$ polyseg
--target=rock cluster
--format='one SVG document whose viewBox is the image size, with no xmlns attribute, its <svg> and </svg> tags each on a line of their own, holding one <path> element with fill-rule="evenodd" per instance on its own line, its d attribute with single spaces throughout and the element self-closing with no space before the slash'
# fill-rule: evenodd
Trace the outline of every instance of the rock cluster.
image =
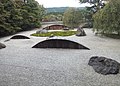
<svg viewBox="0 0 120 86">
<path fill-rule="evenodd" d="M 119 73 L 119 69 L 120 65 L 117 61 L 110 59 L 109 59 L 105 57 L 94 56 L 90 58 L 88 65 L 92 66 L 95 71 L 96 72 L 104 75 L 111 74 L 118 74 Z"/>
</svg>

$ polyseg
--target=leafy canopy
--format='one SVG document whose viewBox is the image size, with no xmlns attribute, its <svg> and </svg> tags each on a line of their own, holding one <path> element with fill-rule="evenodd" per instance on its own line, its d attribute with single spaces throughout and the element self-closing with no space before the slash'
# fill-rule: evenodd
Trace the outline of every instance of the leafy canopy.
<svg viewBox="0 0 120 86">
<path fill-rule="evenodd" d="M 64 24 L 69 27 L 72 28 L 78 27 L 82 21 L 83 17 L 82 14 L 79 9 L 73 8 L 68 8 L 65 12 L 64 14 L 63 21 Z"/>
<path fill-rule="evenodd" d="M 44 8 L 43 6 L 38 4 L 35 0 L 23 0 L 25 1 L 19 0 L 0 0 L 0 36 L 3 36 L 15 33 L 19 31 L 28 30 L 32 28 L 40 27 L 41 26 L 40 22 L 42 19 L 43 14 L 44 16 Z"/>
<path fill-rule="evenodd" d="M 94 31 L 99 32 L 97 33 L 112 34 L 120 34 L 120 0 L 110 0 L 108 4 L 102 9 L 97 12 L 93 17 L 94 21 Z"/>
</svg>

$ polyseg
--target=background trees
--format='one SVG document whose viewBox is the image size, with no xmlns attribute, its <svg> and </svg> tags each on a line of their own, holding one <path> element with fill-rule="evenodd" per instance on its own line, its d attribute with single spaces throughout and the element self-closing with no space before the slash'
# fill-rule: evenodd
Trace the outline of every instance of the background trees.
<svg viewBox="0 0 120 86">
<path fill-rule="evenodd" d="M 90 15 L 94 16 L 90 18 L 93 18 L 93 27 L 94 25 L 93 31 L 98 32 L 96 33 L 107 34 L 116 34 L 120 35 L 120 0 L 80 0 L 81 3 L 85 3 L 87 2 L 93 4 L 93 6 L 89 7 L 88 7 L 91 11 L 92 14 Z M 105 3 L 104 5 L 103 1 L 107 1 L 106 5 Z"/>
<path fill-rule="evenodd" d="M 95 10 L 102 8 L 105 4 L 104 5 L 105 1 L 110 1 L 108 0 L 79 0 L 81 4 L 82 3 L 88 3 L 93 4 L 94 9 L 97 9 Z"/>
<path fill-rule="evenodd" d="M 56 21 L 62 21 L 63 15 L 63 13 L 59 12 L 52 12 L 50 13 L 46 13 L 43 18 L 43 22 L 47 22 Z"/>
<path fill-rule="evenodd" d="M 65 11 L 63 19 L 63 23 L 67 26 L 73 29 L 74 28 L 79 26 L 82 21 L 83 17 L 79 9 L 73 8 L 69 8 Z"/>
<path fill-rule="evenodd" d="M 120 0 L 110 0 L 108 4 L 102 9 L 100 10 L 93 16 L 94 20 L 94 31 L 99 32 L 97 33 L 110 34 L 116 34 L 120 35 Z"/>
<path fill-rule="evenodd" d="M 88 27 L 93 27 L 93 20 L 92 16 L 99 10 L 105 6 L 105 1 L 109 1 L 107 0 L 79 0 L 81 4 L 82 3 L 90 3 L 91 5 L 92 6 L 88 6 L 86 7 L 87 13 L 87 21 L 86 22 Z"/>
<path fill-rule="evenodd" d="M 44 13 L 44 8 L 43 6 L 38 4 L 35 0 L 29 0 L 27 1 L 23 0 L 25 1 L 19 0 L 1 0 L 0 3 L 0 20 L 1 18 L 0 23 L 0 36 L 3 36 L 15 33 L 19 31 L 26 30 L 30 30 L 28 29 L 39 27 L 41 26 L 40 22 L 42 19 L 42 17 Z"/>
</svg>

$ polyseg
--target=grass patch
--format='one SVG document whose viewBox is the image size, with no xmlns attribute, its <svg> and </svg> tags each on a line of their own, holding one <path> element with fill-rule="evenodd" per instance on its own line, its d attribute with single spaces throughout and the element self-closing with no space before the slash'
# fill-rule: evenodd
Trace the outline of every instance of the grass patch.
<svg viewBox="0 0 120 86">
<path fill-rule="evenodd" d="M 52 36 L 50 35 L 53 34 L 53 36 L 69 36 L 77 34 L 76 33 L 76 31 L 52 31 L 54 32 L 50 32 L 38 34 L 34 33 L 35 34 L 31 34 L 31 36 L 44 37 Z"/>
</svg>

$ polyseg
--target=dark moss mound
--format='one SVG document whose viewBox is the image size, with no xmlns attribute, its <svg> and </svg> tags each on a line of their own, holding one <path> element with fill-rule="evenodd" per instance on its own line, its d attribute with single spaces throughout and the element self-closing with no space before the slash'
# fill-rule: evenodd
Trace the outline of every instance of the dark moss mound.
<svg viewBox="0 0 120 86">
<path fill-rule="evenodd" d="M 0 44 L 0 49 L 1 49 L 6 47 L 7 46 L 1 43 Z"/>
<path fill-rule="evenodd" d="M 31 39 L 29 37 L 21 35 L 16 35 L 10 38 L 11 39 Z"/>
<path fill-rule="evenodd" d="M 85 49 L 89 50 L 90 49 L 80 44 L 69 40 L 61 39 L 51 39 L 47 40 L 40 42 L 31 48 L 56 48 L 69 49 Z"/>
</svg>

